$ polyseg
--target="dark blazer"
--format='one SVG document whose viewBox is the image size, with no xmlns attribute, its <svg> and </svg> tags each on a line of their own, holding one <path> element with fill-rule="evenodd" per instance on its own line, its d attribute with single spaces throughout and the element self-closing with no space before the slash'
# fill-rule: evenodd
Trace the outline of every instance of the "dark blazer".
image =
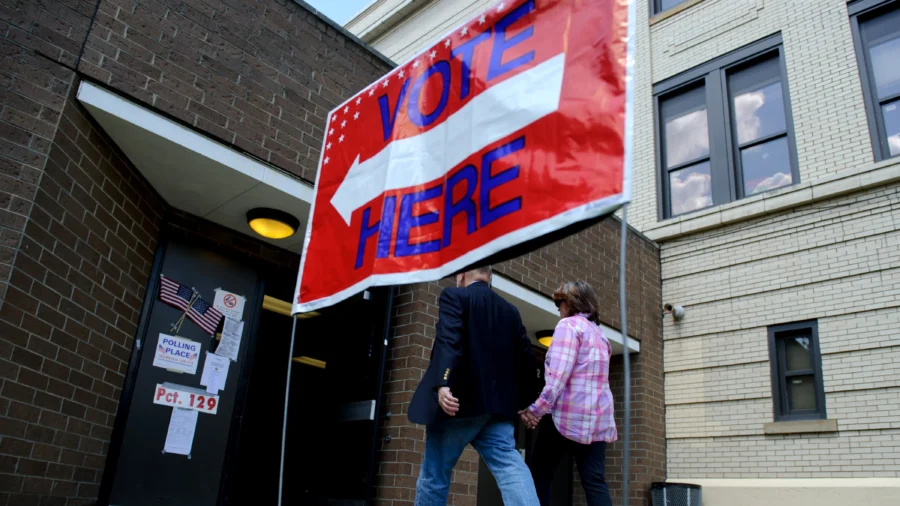
<svg viewBox="0 0 900 506">
<path fill-rule="evenodd" d="M 537 371 L 532 346 L 517 309 L 498 295 L 485 282 L 475 282 L 465 288 L 446 288 L 441 294 L 439 304 L 439 319 L 430 363 L 411 401 L 408 414 L 410 421 L 420 424 L 430 424 L 449 418 L 437 403 L 437 390 L 443 386 L 449 386 L 460 405 L 456 418 L 490 414 L 515 419 L 518 411 L 533 401 L 533 389 Z"/>
</svg>

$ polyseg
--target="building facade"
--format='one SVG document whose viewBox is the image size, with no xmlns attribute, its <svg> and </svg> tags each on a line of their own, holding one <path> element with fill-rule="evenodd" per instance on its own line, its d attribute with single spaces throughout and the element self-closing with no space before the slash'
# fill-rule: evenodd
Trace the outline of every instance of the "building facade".
<svg viewBox="0 0 900 506">
<path fill-rule="evenodd" d="M 278 498 L 280 458 L 285 456 L 285 504 L 412 504 L 425 430 L 407 422 L 406 408 L 429 357 L 436 322 L 438 294 L 447 281 L 372 290 L 326 311 L 298 319 L 294 356 L 288 356 L 292 321 L 285 301 L 291 299 L 327 112 L 394 67 L 394 62 L 301 2 L 290 0 L 5 0 L 0 3 L 0 273 L 0 506 L 46 504 L 275 504 Z M 665 458 L 660 260 L 659 246 L 633 229 L 628 230 L 628 337 L 619 334 L 618 263 L 620 222 L 611 217 L 587 230 L 497 266 L 494 288 L 519 308 L 530 334 L 553 327 L 558 317 L 549 296 L 565 279 L 588 279 L 602 292 L 603 324 L 615 351 L 611 374 L 617 406 L 621 408 L 621 352 L 633 353 L 632 505 L 645 504 L 650 483 L 664 479 Z M 243 341 L 218 396 L 218 414 L 200 414 L 190 456 L 164 451 L 171 408 L 154 403 L 153 395 L 164 382 L 199 389 L 200 374 L 180 374 L 154 365 L 154 347 L 180 313 L 159 300 L 162 276 L 178 280 L 210 301 L 220 286 L 245 296 Z M 455 470 L 451 503 L 497 505 L 489 474 L 470 451 Z M 248 226 L 247 211 L 262 207 L 288 212 L 300 222 L 293 235 L 280 241 L 259 236 Z M 188 321 L 178 331 L 207 350 L 218 349 L 219 340 Z M 621 489 L 621 445 L 612 445 L 607 460 L 614 495 Z M 286 451 L 280 452 L 284 409 L 288 420 Z M 563 489 L 571 489 L 571 470 L 562 476 Z M 520 431 L 520 446 L 527 452 L 526 431 Z"/>
<path fill-rule="evenodd" d="M 900 73 L 900 1 L 636 0 L 634 187 L 628 221 L 661 246 L 663 301 L 686 309 L 683 320 L 664 317 L 667 480 L 702 484 L 705 504 L 890 504 L 900 498 L 900 376 L 898 369 L 900 316 L 900 258 L 897 254 L 900 222 Z M 378 0 L 345 26 L 396 61 L 403 61 L 491 3 L 478 0 Z"/>
</svg>

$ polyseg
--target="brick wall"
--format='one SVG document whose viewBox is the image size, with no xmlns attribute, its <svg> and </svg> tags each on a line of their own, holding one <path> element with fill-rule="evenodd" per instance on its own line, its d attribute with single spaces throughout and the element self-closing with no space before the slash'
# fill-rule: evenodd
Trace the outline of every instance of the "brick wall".
<svg viewBox="0 0 900 506">
<path fill-rule="evenodd" d="M 75 504 L 92 502 L 96 495 L 152 254 L 165 206 L 71 97 L 78 80 L 72 69 L 205 134 L 304 179 L 313 181 L 326 111 L 389 69 L 390 65 L 292 1 L 253 0 L 1 0 L 0 5 L 0 45 L 3 49 L 0 89 L 0 409 L 0 504 Z M 405 408 L 426 364 L 433 338 L 439 283 L 410 286 L 399 291 L 386 394 L 388 417 L 383 434 L 392 436 L 379 453 L 379 499 L 399 504 L 411 502 L 424 436 L 424 429 L 407 424 Z M 636 480 L 661 479 L 662 431 L 659 265 L 656 247 L 630 236 L 629 302 L 631 334 L 644 342 L 634 364 L 634 443 L 648 452 L 633 455 Z M 603 295 L 603 321 L 618 328 L 616 281 L 618 223 L 608 221 L 572 240 L 549 247 L 498 267 L 501 272 L 546 295 L 571 276 L 591 280 Z M 280 265 L 294 265 L 297 258 L 215 227 L 200 227 L 194 217 L 172 212 L 176 230 L 203 231 L 209 240 Z M 477 491 L 477 456 L 469 449 L 454 474 L 452 503 L 473 505 Z M 610 450 L 610 479 L 621 460 L 614 445 Z M 622 390 L 613 365 L 614 389 Z"/>
<path fill-rule="evenodd" d="M 396 299 L 388 369 L 391 373 L 385 384 L 385 411 L 390 413 L 383 424 L 382 437 L 390 436 L 390 441 L 381 442 L 378 493 L 380 504 L 399 506 L 413 504 L 416 478 L 424 449 L 424 428 L 410 423 L 407 418 L 408 404 L 428 364 L 438 316 L 438 297 L 443 286 L 450 286 L 448 281 L 400 287 Z M 641 341 L 641 352 L 632 356 L 632 399 L 631 505 L 645 505 L 650 482 L 665 480 L 665 449 L 659 269 L 658 251 L 655 245 L 630 232 L 627 271 L 629 318 L 629 335 Z M 618 255 L 620 222 L 611 218 L 592 228 L 556 243 L 495 267 L 496 272 L 548 296 L 563 282 L 570 279 L 584 279 L 592 283 L 600 293 L 601 319 L 611 326 L 619 328 L 618 293 Z M 473 505 L 477 496 L 478 456 L 469 448 L 454 473 L 450 504 Z M 615 498 L 621 495 L 622 444 L 618 442 L 609 447 L 607 455 L 607 476 Z M 611 363 L 610 380 L 616 402 L 616 418 L 621 428 L 623 395 L 622 362 L 619 356 Z M 575 504 L 584 504 L 579 482 L 575 481 Z"/>
<path fill-rule="evenodd" d="M 462 23 L 475 17 L 497 2 L 490 0 L 456 0 L 452 1 L 424 2 L 414 11 L 414 15 L 407 15 L 383 33 L 373 38 L 364 36 L 364 38 L 386 55 L 396 62 L 407 61 L 424 47 L 428 47 Z M 394 15 L 396 11 L 404 7 L 402 0 L 389 0 L 376 7 L 365 16 L 347 24 L 346 28 L 354 34 L 359 34 L 362 29 L 367 28 L 374 23 L 382 21 L 381 17 L 385 14 Z"/>
<path fill-rule="evenodd" d="M 162 201 L 89 119 L 71 93 L 59 103 L 58 128 L 31 122 L 32 131 L 46 132 L 46 162 L 34 186 L 34 201 L 20 221 L 24 223 L 5 298 L 0 309 L 0 355 L 3 367 L 0 413 L 4 414 L 0 456 L 3 462 L 0 504 L 38 504 L 40 496 L 60 505 L 68 498 L 92 499 L 96 497 L 153 255 L 162 213 Z M 5 105 L 5 112 L 14 107 L 16 103 Z M 72 81 L 70 74 L 64 91 Z"/>
<path fill-rule="evenodd" d="M 85 74 L 214 137 L 308 181 L 314 182 L 327 112 L 390 69 L 390 65 L 291 0 L 101 0 L 78 70 Z"/>
<path fill-rule="evenodd" d="M 684 305 L 688 314 L 681 323 L 665 318 L 665 351 L 668 457 L 668 474 L 671 479 L 734 478 L 801 478 L 900 477 L 900 410 L 900 349 L 897 345 L 900 267 L 896 253 L 900 238 L 900 186 L 895 185 L 842 197 L 664 243 L 661 254 L 665 300 Z M 773 418 L 767 326 L 810 319 L 818 321 L 827 417 L 838 421 L 838 434 L 765 437 L 762 426 Z"/>
<path fill-rule="evenodd" d="M 45 3 L 4 0 L 0 5 L 0 44 L 2 59 L 0 66 L 0 146 L 0 260 L 0 304 L 6 295 L 6 286 L 26 221 L 37 193 L 37 187 L 73 76 L 72 72 L 57 63 L 74 65 L 78 47 L 70 42 L 84 40 L 93 6 L 72 2 Z"/>
<path fill-rule="evenodd" d="M 0 73 L 0 365 L 0 505 L 90 503 L 96 495 L 164 207 L 163 203 L 71 97 L 77 81 L 73 68 L 206 133 L 307 179 L 314 178 L 313 168 L 325 111 L 384 71 L 388 66 L 292 2 L 130 2 L 6 0 L 0 3 L 0 44 L 4 61 Z M 214 242 L 281 265 L 296 265 L 296 256 L 206 225 L 203 229 Z M 176 228 L 197 231 L 197 220 L 175 213 Z M 90 29 L 84 60 L 78 60 Z M 150 75 L 141 83 L 135 78 L 141 71 Z"/>
<path fill-rule="evenodd" d="M 788 85 L 801 181 L 809 182 L 849 168 L 872 163 L 873 157 L 857 62 L 851 32 L 846 0 L 822 0 L 815 2 L 782 2 L 763 0 L 705 0 L 657 23 L 648 23 L 650 2 L 637 2 L 636 46 L 637 50 L 635 72 L 635 133 L 632 220 L 640 231 L 657 222 L 657 176 L 652 94 L 652 85 L 729 52 L 776 33 L 782 33 Z"/>
</svg>

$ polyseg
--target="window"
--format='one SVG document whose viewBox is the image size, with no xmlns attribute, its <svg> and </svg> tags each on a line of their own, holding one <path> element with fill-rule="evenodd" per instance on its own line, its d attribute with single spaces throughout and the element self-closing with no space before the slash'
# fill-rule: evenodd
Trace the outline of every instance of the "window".
<svg viewBox="0 0 900 506">
<path fill-rule="evenodd" d="M 657 154 L 660 176 L 660 220 L 728 202 L 799 182 L 780 34 L 776 35 L 662 82 L 654 86 L 657 123 Z"/>
<path fill-rule="evenodd" d="M 900 67 L 897 63 L 900 59 L 900 1 L 869 1 L 855 2 L 849 7 L 854 37 L 856 45 L 874 152 L 877 160 L 900 156 Z"/>
<path fill-rule="evenodd" d="M 775 421 L 784 421 L 822 419 L 826 419 L 824 391 L 822 381 L 821 363 L 816 320 L 769 327 L 768 333 Z"/>
<path fill-rule="evenodd" d="M 651 11 L 653 15 L 657 14 L 670 9 L 680 4 L 685 2 L 687 0 L 651 0 Z"/>
</svg>

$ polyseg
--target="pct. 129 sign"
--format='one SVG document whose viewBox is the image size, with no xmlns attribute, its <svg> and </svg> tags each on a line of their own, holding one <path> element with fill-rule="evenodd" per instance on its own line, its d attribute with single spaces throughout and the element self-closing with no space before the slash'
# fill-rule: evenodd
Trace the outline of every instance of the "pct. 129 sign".
<svg viewBox="0 0 900 506">
<path fill-rule="evenodd" d="M 156 384 L 153 402 L 156 404 L 186 409 L 190 409 L 209 414 L 216 414 L 218 409 L 219 397 L 216 395 L 208 393 L 204 390 L 170 383 Z"/>
<path fill-rule="evenodd" d="M 437 279 L 526 242 L 577 223 L 611 213 L 629 199 L 631 145 L 629 64 L 629 0 L 520 0 L 499 2 L 412 58 L 329 113 L 313 203 L 294 302 L 294 312 L 311 311 L 340 301 L 369 286 L 401 284 Z"/>
</svg>

